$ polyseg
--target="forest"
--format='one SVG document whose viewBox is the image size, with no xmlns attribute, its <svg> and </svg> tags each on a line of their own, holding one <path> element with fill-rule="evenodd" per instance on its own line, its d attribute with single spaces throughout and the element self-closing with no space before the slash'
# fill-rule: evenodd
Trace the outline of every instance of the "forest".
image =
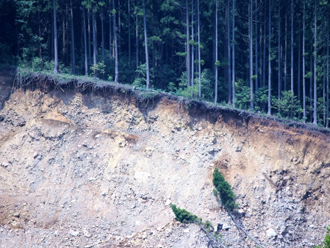
<svg viewBox="0 0 330 248">
<path fill-rule="evenodd" d="M 0 65 L 13 65 L 35 72 L 49 71 L 96 78 L 117 83 L 129 84 L 142 89 L 155 89 L 169 92 L 173 94 L 223 105 L 228 107 L 248 110 L 267 115 L 329 127 L 329 2 L 325 0 L 168 0 L 161 1 L 139 0 L 0 0 Z"/>
</svg>

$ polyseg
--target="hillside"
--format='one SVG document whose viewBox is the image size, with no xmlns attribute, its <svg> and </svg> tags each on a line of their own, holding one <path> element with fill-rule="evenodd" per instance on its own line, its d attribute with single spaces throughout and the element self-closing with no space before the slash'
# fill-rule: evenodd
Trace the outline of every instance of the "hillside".
<svg viewBox="0 0 330 248">
<path fill-rule="evenodd" d="M 117 85 L 113 86 L 86 84 L 76 82 L 60 83 L 46 77 L 35 77 L 20 83 L 14 82 L 11 74 L 2 73 L 0 83 L 0 247 L 207 247 L 207 239 L 197 226 L 178 224 L 169 205 L 173 203 L 213 223 L 214 227 L 222 226 L 223 241 L 233 247 L 255 247 L 253 243 L 237 229 L 226 212 L 217 202 L 213 194 L 212 175 L 214 168 L 218 167 L 232 186 L 237 198 L 240 221 L 250 234 L 268 247 L 312 247 L 322 242 L 330 217 L 329 187 L 330 163 L 330 137 L 328 133 L 285 124 L 273 120 L 228 109 L 212 108 L 200 102 L 189 102 L 164 95 L 151 96 Z"/>
</svg>

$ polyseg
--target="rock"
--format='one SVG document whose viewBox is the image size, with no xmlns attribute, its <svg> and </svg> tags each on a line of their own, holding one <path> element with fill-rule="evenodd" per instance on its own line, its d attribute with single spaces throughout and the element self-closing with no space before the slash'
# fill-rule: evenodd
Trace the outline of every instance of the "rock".
<svg viewBox="0 0 330 248">
<path fill-rule="evenodd" d="M 20 213 L 19 212 L 15 212 L 13 215 L 13 217 L 15 217 L 19 218 L 20 217 Z"/>
<path fill-rule="evenodd" d="M 20 223 L 15 220 L 14 220 L 9 224 L 13 227 L 11 228 L 20 228 Z"/>
<path fill-rule="evenodd" d="M 217 226 L 217 231 L 215 232 L 219 233 L 223 228 L 223 224 L 219 223 Z"/>
<path fill-rule="evenodd" d="M 10 165 L 9 164 L 4 162 L 0 164 L 2 165 L 1 166 L 5 168 L 6 168 Z"/>
<path fill-rule="evenodd" d="M 146 147 L 145 150 L 146 157 L 149 157 L 147 158 L 151 157 L 155 149 L 150 147 Z"/>
<path fill-rule="evenodd" d="M 71 236 L 75 236 L 74 237 L 79 235 L 80 232 L 78 231 L 69 230 L 71 231 L 69 232 Z"/>
<path fill-rule="evenodd" d="M 277 236 L 277 234 L 274 229 L 271 228 L 267 230 L 266 233 L 268 238 L 273 238 Z"/>
<path fill-rule="evenodd" d="M 90 238 L 92 235 L 85 229 L 83 229 L 84 236 L 88 238 Z"/>
<path fill-rule="evenodd" d="M 224 231 L 225 229 L 227 232 L 230 228 L 231 227 L 230 224 L 226 223 L 224 223 L 222 227 Z"/>
<path fill-rule="evenodd" d="M 236 152 L 241 152 L 243 150 L 243 146 L 239 146 L 236 148 Z"/>
</svg>

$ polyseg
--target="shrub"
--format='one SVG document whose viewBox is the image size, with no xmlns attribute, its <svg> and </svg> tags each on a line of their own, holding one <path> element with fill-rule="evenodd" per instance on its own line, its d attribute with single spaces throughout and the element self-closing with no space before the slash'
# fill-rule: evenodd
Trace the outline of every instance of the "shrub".
<svg viewBox="0 0 330 248">
<path fill-rule="evenodd" d="M 235 196 L 231 188 L 230 184 L 226 181 L 225 180 L 223 176 L 219 171 L 218 168 L 215 168 L 213 175 L 213 183 L 220 196 L 221 200 L 223 204 L 226 209 L 231 211 L 235 209 L 237 206 L 235 203 Z"/>
<path fill-rule="evenodd" d="M 327 231 L 323 244 L 324 242 L 324 247 L 326 248 L 330 248 L 330 226 L 327 227 Z"/>
<path fill-rule="evenodd" d="M 175 215 L 177 220 L 183 223 L 196 223 L 198 221 L 198 217 L 197 216 L 192 214 L 186 210 L 184 209 L 177 208 L 176 205 L 172 204 L 170 204 L 171 207 Z"/>
</svg>

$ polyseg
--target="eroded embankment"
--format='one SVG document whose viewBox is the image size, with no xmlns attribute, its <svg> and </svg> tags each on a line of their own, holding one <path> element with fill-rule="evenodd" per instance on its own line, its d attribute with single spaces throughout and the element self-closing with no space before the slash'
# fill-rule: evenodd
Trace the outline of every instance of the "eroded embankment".
<svg viewBox="0 0 330 248">
<path fill-rule="evenodd" d="M 185 226 L 176 222 L 169 206 L 172 202 L 217 225 L 222 224 L 223 241 L 236 247 L 248 247 L 252 244 L 233 224 L 229 217 L 216 201 L 212 193 L 212 170 L 217 166 L 231 184 L 236 195 L 241 217 L 240 221 L 247 231 L 268 247 L 310 247 L 320 243 L 330 219 L 329 186 L 330 163 L 329 148 L 329 135 L 318 131 L 290 126 L 272 120 L 234 111 L 208 107 L 198 102 L 187 102 L 168 96 L 137 92 L 127 87 L 74 83 L 62 84 L 46 78 L 34 77 L 14 89 L 11 82 L 0 83 L 0 210 L 0 247 L 36 246 L 48 247 L 207 247 L 207 240 L 195 225 Z"/>
</svg>

